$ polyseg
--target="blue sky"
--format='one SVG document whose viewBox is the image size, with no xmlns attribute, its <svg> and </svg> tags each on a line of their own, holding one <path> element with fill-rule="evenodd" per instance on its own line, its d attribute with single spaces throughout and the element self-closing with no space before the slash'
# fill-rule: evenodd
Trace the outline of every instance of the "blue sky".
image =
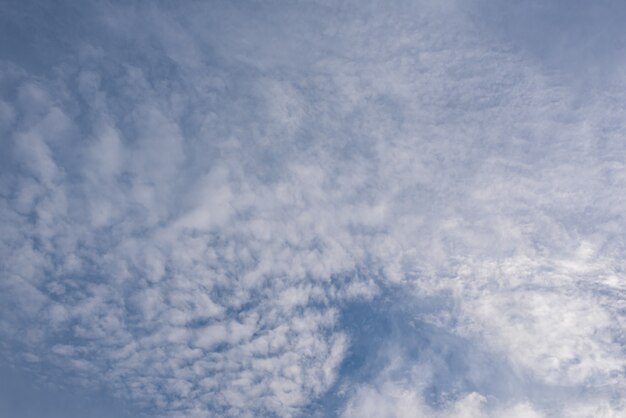
<svg viewBox="0 0 626 418">
<path fill-rule="evenodd" d="M 0 391 L 0 417 L 399 417 L 455 418 L 620 417 L 626 415 L 626 244 L 623 238 L 626 226 L 625 31 L 626 6 L 614 1 L 320 1 L 58 2 L 0 0 Z"/>
</svg>

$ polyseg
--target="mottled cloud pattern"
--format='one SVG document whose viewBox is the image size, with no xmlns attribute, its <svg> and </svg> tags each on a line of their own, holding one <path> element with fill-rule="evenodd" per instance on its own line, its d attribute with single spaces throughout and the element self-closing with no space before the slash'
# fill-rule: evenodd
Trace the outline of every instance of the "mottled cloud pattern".
<svg viewBox="0 0 626 418">
<path fill-rule="evenodd" d="M 0 46 L 0 357 L 4 366 L 31 372 L 52 387 L 65 385 L 102 390 L 136 408 L 143 417 L 261 417 L 620 417 L 626 415 L 626 229 L 626 163 L 623 34 L 614 17 L 626 15 L 614 2 L 576 3 L 575 13 L 566 2 L 518 2 L 514 5 L 478 0 L 469 2 L 269 1 L 155 2 L 4 2 Z"/>
</svg>

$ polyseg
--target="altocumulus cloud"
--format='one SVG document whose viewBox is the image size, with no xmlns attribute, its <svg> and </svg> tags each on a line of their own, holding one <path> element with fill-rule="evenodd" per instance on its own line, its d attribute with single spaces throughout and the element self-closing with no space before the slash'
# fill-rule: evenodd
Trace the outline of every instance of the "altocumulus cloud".
<svg viewBox="0 0 626 418">
<path fill-rule="evenodd" d="M 623 38 L 615 18 L 626 13 L 612 2 L 576 3 L 577 12 L 566 11 L 569 3 L 518 2 L 514 7 L 490 1 L 411 1 L 183 2 L 3 2 L 0 60 L 0 256 L 0 356 L 10 368 L 32 370 L 51 385 L 71 384 L 104 391 L 131 404 L 147 417 L 257 416 L 438 417 L 618 417 L 626 415 L 626 291 L 625 264 L 626 163 Z"/>
</svg>

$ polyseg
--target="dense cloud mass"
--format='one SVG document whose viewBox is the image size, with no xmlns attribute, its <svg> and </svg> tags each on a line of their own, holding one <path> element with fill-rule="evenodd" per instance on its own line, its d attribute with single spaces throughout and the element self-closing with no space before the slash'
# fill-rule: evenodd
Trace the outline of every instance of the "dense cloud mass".
<svg viewBox="0 0 626 418">
<path fill-rule="evenodd" d="M 106 392 L 143 416 L 158 417 L 521 417 L 621 417 L 626 415 L 626 140 L 624 35 L 616 18 L 626 11 L 610 2 L 564 4 L 526 1 L 508 5 L 490 0 L 372 2 L 368 1 L 54 2 L 3 1 L 0 19 L 0 260 L 0 357 L 3 367 L 29 372 L 49 387 L 79 387 Z M 4 397 L 0 409 L 18 414 Z"/>
</svg>

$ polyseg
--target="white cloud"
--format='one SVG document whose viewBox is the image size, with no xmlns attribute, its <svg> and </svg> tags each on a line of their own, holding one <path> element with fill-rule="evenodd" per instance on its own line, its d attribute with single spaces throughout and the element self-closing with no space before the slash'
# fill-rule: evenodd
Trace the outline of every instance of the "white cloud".
<svg viewBox="0 0 626 418">
<path fill-rule="evenodd" d="M 476 392 L 469 393 L 458 399 L 448 401 L 445 405 L 434 408 L 425 402 L 419 388 L 392 381 L 386 381 L 377 387 L 364 386 L 358 389 L 348 402 L 346 407 L 341 416 L 345 418 L 360 417 L 425 418 L 503 418 L 507 417 L 520 418 L 541 418 L 547 416 L 535 409 L 528 402 L 520 402 L 513 405 L 500 407 L 496 409 L 488 408 L 488 399 Z M 418 376 L 418 380 L 422 378 Z"/>
<path fill-rule="evenodd" d="M 78 63 L 66 58 L 46 77 L 15 69 L 0 79 L 15 86 L 0 103 L 0 131 L 5 129 L 11 164 L 2 169 L 0 333 L 32 355 L 85 377 L 166 416 L 259 415 L 295 416 L 332 386 L 351 342 L 339 321 L 346 300 L 373 299 L 385 286 L 398 286 L 415 300 L 434 295 L 448 301 L 452 309 L 417 309 L 415 315 L 481 347 L 523 377 L 521 386 L 499 400 L 480 387 L 461 391 L 437 408 L 422 396 L 432 370 L 423 367 L 406 383 L 384 375 L 374 382 L 356 382 L 344 409 L 344 416 L 540 417 L 551 404 L 524 385 L 591 391 L 576 411 L 615 417 L 624 407 L 611 395 L 624 389 L 622 232 L 624 167 L 622 115 L 617 93 L 599 91 L 576 105 L 574 94 L 532 62 L 483 35 L 452 2 L 383 10 L 374 5 L 322 6 L 262 6 L 258 15 L 236 5 L 215 4 L 215 13 L 200 5 L 174 10 L 151 6 L 149 13 L 100 5 L 105 37 L 94 46 L 76 45 Z M 576 417 L 568 404 L 557 413 Z"/>
</svg>

